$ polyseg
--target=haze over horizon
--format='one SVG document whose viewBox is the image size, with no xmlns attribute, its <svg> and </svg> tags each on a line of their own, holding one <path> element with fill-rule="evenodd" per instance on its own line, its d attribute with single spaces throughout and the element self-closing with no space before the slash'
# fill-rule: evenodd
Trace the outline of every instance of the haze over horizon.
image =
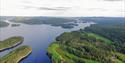
<svg viewBox="0 0 125 63">
<path fill-rule="evenodd" d="M 76 16 L 100 16 L 117 17 L 125 17 L 125 0 L 0 0 L 0 16 L 67 16 L 71 17 Z"/>
</svg>

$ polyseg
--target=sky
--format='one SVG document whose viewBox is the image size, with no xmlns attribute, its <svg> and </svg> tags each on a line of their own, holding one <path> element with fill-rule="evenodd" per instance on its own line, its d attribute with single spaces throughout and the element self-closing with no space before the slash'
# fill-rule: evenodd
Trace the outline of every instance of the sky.
<svg viewBox="0 0 125 63">
<path fill-rule="evenodd" d="M 125 0 L 0 0 L 0 15 L 3 16 L 98 16 L 115 17 L 125 17 Z"/>
</svg>

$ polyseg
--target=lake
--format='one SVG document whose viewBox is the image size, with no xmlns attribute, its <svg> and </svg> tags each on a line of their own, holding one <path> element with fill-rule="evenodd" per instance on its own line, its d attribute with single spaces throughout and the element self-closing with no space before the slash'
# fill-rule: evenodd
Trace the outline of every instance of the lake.
<svg viewBox="0 0 125 63">
<path fill-rule="evenodd" d="M 78 26 L 74 26 L 74 28 L 68 28 L 70 29 L 63 28 L 59 26 L 52 26 L 47 24 L 35 25 L 29 25 L 21 23 L 20 22 L 20 26 L 17 26 L 13 27 L 10 25 L 7 27 L 0 28 L 0 40 L 3 40 L 10 37 L 15 36 L 20 36 L 24 37 L 24 42 L 19 46 L 24 45 L 30 45 L 28 46 L 32 47 L 32 53 L 26 58 L 19 63 L 51 63 L 51 59 L 47 56 L 46 52 L 47 48 L 49 45 L 50 44 L 54 41 L 55 41 L 55 38 L 64 32 L 68 32 L 78 30 L 82 28 L 83 30 L 86 27 L 91 25 L 92 24 L 94 23 L 92 22 L 87 22 L 85 23 L 81 22 L 77 22 Z M 0 57 L 4 56 L 6 54 L 14 49 L 15 48 L 2 52 L 0 52 Z M 6 21 L 9 22 L 7 23 L 13 24 L 13 22 Z"/>
</svg>

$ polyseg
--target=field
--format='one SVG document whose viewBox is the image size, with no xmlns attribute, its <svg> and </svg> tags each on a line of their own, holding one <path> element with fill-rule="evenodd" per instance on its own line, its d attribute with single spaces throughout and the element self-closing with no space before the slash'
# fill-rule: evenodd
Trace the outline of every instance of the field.
<svg viewBox="0 0 125 63">
<path fill-rule="evenodd" d="M 105 42 L 105 43 L 110 45 L 111 43 L 112 45 L 112 41 L 106 38 L 105 38 L 102 36 L 92 33 L 88 33 L 88 35 L 96 38 L 96 40 L 101 40 Z"/>
</svg>

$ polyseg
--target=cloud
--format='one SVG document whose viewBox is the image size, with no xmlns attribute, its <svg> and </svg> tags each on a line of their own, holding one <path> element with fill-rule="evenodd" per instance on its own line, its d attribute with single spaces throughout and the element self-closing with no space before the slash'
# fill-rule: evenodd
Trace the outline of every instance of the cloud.
<svg viewBox="0 0 125 63">
<path fill-rule="evenodd" d="M 23 8 L 28 9 L 32 9 L 45 10 L 67 10 L 72 8 L 70 7 L 41 7 L 29 6 L 23 6 Z"/>
<path fill-rule="evenodd" d="M 69 7 L 55 7 L 51 8 L 45 7 L 40 7 L 37 9 L 44 10 L 67 10 L 71 8 Z"/>
<path fill-rule="evenodd" d="M 124 1 L 122 0 L 103 0 L 106 1 Z"/>
<path fill-rule="evenodd" d="M 98 11 L 96 10 L 103 11 L 107 11 L 109 9 L 99 8 L 89 8 L 86 10 L 91 11 Z"/>
<path fill-rule="evenodd" d="M 0 15 L 9 16 L 125 16 L 125 0 L 0 0 L 1 1 L 0 4 L 1 2 L 0 11 L 1 11 Z"/>
<path fill-rule="evenodd" d="M 28 1 L 22 1 L 22 3 L 28 4 L 32 4 L 32 2 Z"/>
</svg>

